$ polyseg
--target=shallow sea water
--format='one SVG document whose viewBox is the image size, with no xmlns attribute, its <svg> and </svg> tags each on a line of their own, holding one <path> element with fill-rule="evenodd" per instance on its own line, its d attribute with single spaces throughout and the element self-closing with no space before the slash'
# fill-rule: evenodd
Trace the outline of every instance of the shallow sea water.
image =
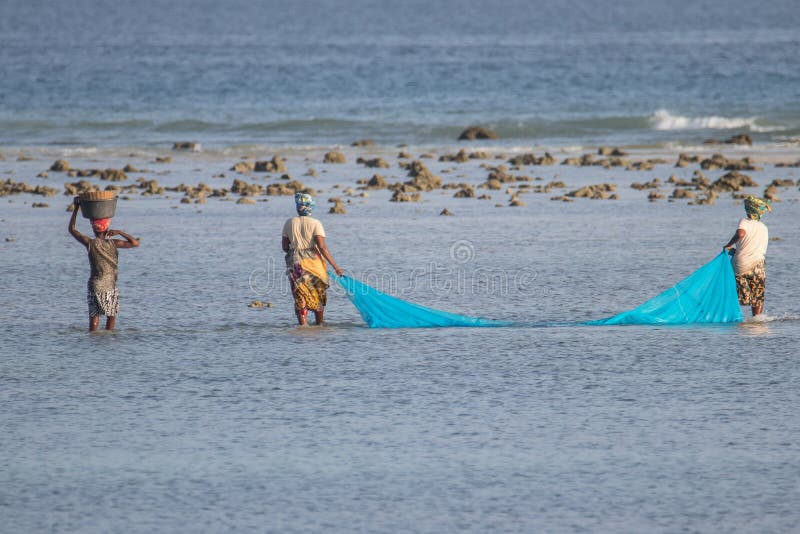
<svg viewBox="0 0 800 534">
<path fill-rule="evenodd" d="M 392 531 L 549 531 L 706 531 L 791 532 L 799 522 L 800 428 L 798 374 L 800 295 L 794 271 L 800 243 L 796 187 L 766 220 L 773 238 L 768 254 L 767 321 L 717 326 L 649 327 L 541 327 L 392 330 L 367 329 L 340 290 L 332 291 L 325 328 L 296 328 L 280 267 L 280 228 L 293 209 L 289 196 L 247 207 L 211 200 L 204 206 L 178 205 L 178 198 L 120 201 L 115 225 L 143 238 L 140 249 L 120 251 L 122 307 L 117 332 L 87 335 L 84 296 L 88 266 L 84 251 L 67 233 L 66 197 L 49 198 L 50 209 L 31 210 L 28 196 L 1 200 L 0 235 L 16 241 L 0 241 L 3 287 L 0 293 L 0 512 L 3 532 Z M 710 207 L 648 202 L 626 184 L 672 173 L 691 176 L 691 169 L 658 168 L 652 174 L 540 167 L 530 173 L 576 185 L 614 179 L 620 183 L 620 201 L 551 202 L 548 195 L 524 195 L 528 208 L 493 208 L 496 200 L 452 199 L 452 191 L 428 194 L 420 205 L 387 203 L 388 192 L 373 192 L 363 205 L 355 198 L 344 217 L 326 214 L 332 184 L 369 173 L 348 165 L 303 181 L 325 189 L 316 208 L 337 261 L 357 277 L 379 281 L 385 290 L 428 306 L 499 319 L 578 322 L 607 316 L 642 303 L 715 256 L 734 230 L 743 210 L 726 196 Z M 226 170 L 230 161 L 204 161 L 202 155 L 179 157 L 161 181 L 169 184 Z M 486 176 L 475 161 L 459 166 L 430 162 L 432 169 L 458 168 L 444 179 L 480 183 Z M 300 177 L 308 162 L 290 157 L 290 173 Z M 779 174 L 772 167 L 753 176 L 762 183 Z M 274 303 L 273 308 L 247 308 L 253 298 Z M 46 163 L 3 163 L 17 169 Z M 457 215 L 437 216 L 444 206 Z M 230 185 L 232 174 L 213 185 Z"/>
</svg>

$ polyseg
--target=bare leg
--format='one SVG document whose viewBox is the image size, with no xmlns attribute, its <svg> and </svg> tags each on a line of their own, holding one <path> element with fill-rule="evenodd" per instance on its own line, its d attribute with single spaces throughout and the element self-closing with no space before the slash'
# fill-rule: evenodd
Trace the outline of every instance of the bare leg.
<svg viewBox="0 0 800 534">
<path fill-rule="evenodd" d="M 763 303 L 759 303 L 759 304 L 754 305 L 751 307 L 752 313 L 754 317 L 761 314 L 763 310 Z"/>
<path fill-rule="evenodd" d="M 323 323 L 324 313 L 324 309 L 320 309 L 319 311 L 314 310 L 315 317 L 315 321 L 317 326 L 321 326 Z"/>
<path fill-rule="evenodd" d="M 90 316 L 89 321 L 89 331 L 92 332 L 96 331 L 98 327 L 99 323 L 99 316 Z"/>
<path fill-rule="evenodd" d="M 113 330 L 115 326 L 115 316 L 109 316 L 107 317 L 106 326 L 106 330 Z"/>
<path fill-rule="evenodd" d="M 296 314 L 298 321 L 299 325 L 303 326 L 307 324 L 307 311 L 309 310 L 303 309 L 299 309 L 295 308 Z"/>
</svg>

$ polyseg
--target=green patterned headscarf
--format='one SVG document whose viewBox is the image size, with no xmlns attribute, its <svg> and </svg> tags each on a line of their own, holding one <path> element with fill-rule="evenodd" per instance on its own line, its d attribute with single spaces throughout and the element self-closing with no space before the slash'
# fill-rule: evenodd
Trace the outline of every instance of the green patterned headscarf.
<svg viewBox="0 0 800 534">
<path fill-rule="evenodd" d="M 768 211 L 771 213 L 772 209 L 770 205 L 770 201 L 766 200 L 750 195 L 744 199 L 744 205 L 746 213 L 749 218 L 757 221 L 760 220 L 764 213 Z"/>
</svg>

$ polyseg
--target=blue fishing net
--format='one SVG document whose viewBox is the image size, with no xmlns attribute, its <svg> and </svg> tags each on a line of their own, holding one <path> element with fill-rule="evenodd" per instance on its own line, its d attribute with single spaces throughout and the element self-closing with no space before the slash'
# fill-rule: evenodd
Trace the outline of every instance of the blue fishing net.
<svg viewBox="0 0 800 534">
<path fill-rule="evenodd" d="M 609 318 L 585 323 L 590 325 L 655 324 L 724 323 L 742 321 L 743 317 L 738 301 L 734 272 L 727 252 L 723 251 L 714 259 L 677 284 L 650 300 L 633 309 Z"/>
<path fill-rule="evenodd" d="M 476 327 L 507 326 L 512 323 L 501 321 L 496 321 L 450 313 L 407 302 L 391 296 L 348 276 L 339 276 L 329 273 L 345 290 L 350 300 L 355 306 L 366 323 L 372 328 L 412 328 L 435 327 Z"/>
<path fill-rule="evenodd" d="M 723 252 L 714 259 L 674 286 L 636 308 L 606 319 L 582 323 L 516 323 L 486 319 L 450 313 L 407 302 L 384 293 L 351 277 L 331 275 L 344 289 L 366 323 L 372 328 L 471 327 L 524 326 L 613 325 L 633 324 L 646 325 L 669 325 L 699 323 L 718 323 L 741 322 L 743 318 L 738 301 L 734 272 L 727 253 Z"/>
</svg>

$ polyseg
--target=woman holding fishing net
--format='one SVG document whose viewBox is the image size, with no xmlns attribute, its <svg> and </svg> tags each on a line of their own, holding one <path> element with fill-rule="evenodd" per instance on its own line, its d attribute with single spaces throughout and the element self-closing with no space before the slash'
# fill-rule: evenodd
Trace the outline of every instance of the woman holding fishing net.
<svg viewBox="0 0 800 534">
<path fill-rule="evenodd" d="M 765 268 L 765 256 L 769 239 L 767 226 L 759 220 L 768 211 L 772 211 L 769 201 L 758 198 L 751 195 L 744 199 L 744 205 L 746 217 L 741 219 L 737 231 L 724 247 L 733 253 L 732 263 L 736 277 L 737 290 L 740 304 L 744 306 L 750 306 L 753 316 L 762 314 L 765 296 L 766 273 Z"/>
<path fill-rule="evenodd" d="M 332 257 L 326 245 L 325 239 L 326 235 L 322 223 L 318 220 L 310 216 L 315 204 L 311 195 L 298 192 L 294 197 L 297 216 L 287 220 L 283 227 L 282 247 L 285 254 L 287 269 L 295 304 L 295 311 L 299 325 L 306 325 L 308 311 L 314 311 L 316 325 L 322 325 L 325 305 L 327 300 L 328 276 L 326 267 L 328 262 L 338 276 L 342 276 L 342 271 Z"/>
</svg>

